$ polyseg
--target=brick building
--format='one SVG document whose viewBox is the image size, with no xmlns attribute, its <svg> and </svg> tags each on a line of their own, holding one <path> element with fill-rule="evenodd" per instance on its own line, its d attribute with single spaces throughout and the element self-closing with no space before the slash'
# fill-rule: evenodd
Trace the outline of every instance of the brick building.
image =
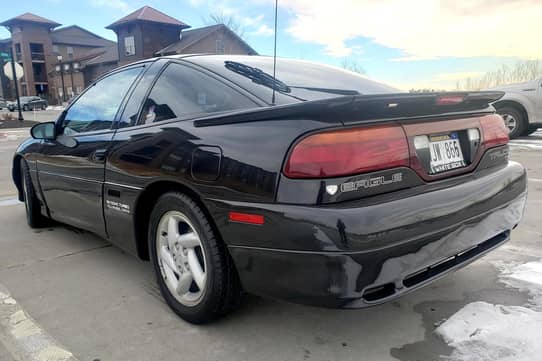
<svg viewBox="0 0 542 361">
<path fill-rule="evenodd" d="M 24 75 L 19 84 L 20 95 L 39 95 L 53 104 L 58 103 L 80 93 L 87 85 L 104 73 L 118 66 L 154 56 L 189 53 L 250 54 L 258 54 L 249 45 L 223 24 L 188 30 L 190 26 L 151 7 L 145 6 L 109 25 L 105 28 L 115 31 L 117 42 L 108 40 L 76 25 L 62 27 L 59 23 L 30 13 L 26 13 L 0 23 L 10 31 L 11 39 L 0 39 L 0 52 L 8 52 L 11 48 L 16 61 L 24 68 Z M 4 75 L 0 66 L 0 95 L 10 99 L 14 97 L 13 84 Z"/>
</svg>

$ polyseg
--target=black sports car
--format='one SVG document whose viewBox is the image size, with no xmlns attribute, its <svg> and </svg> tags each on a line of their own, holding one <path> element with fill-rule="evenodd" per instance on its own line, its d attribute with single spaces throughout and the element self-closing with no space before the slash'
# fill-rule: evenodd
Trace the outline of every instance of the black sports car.
<svg viewBox="0 0 542 361">
<path fill-rule="evenodd" d="M 125 250 L 153 263 L 162 295 L 177 314 L 195 324 L 209 321 L 237 307 L 246 292 L 324 307 L 357 308 L 382 303 L 426 284 L 474 260 L 508 240 L 522 216 L 526 198 L 526 172 L 520 164 L 508 160 L 508 130 L 489 104 L 503 95 L 499 92 L 405 94 L 348 71 L 297 60 L 278 59 L 275 78 L 272 58 L 251 56 L 174 56 L 149 60 L 119 68 L 94 83 L 61 114 L 57 121 L 33 126 L 32 137 L 19 147 L 13 160 L 13 178 L 26 207 L 29 226 L 37 227 L 51 219 L 95 232 Z"/>
</svg>

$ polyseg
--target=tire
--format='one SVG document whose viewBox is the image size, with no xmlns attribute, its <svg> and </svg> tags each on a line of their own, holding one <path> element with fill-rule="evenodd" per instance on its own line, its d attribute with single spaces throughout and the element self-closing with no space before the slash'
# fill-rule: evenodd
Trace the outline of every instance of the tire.
<svg viewBox="0 0 542 361">
<path fill-rule="evenodd" d="M 524 136 L 528 136 L 530 135 L 539 129 L 539 126 L 537 125 L 530 125 L 523 134 Z"/>
<path fill-rule="evenodd" d="M 44 103 L 41 107 L 41 110 L 46 110 L 47 107 Z"/>
<path fill-rule="evenodd" d="M 23 105 L 22 110 L 24 111 L 28 111 L 29 109 L 28 105 Z"/>
<path fill-rule="evenodd" d="M 174 312 L 183 319 L 194 324 L 208 323 L 232 311 L 240 305 L 244 295 L 240 283 L 238 275 L 226 247 L 210 225 L 210 221 L 198 205 L 188 196 L 179 192 L 168 192 L 160 197 L 156 203 L 150 217 L 148 240 L 151 260 L 159 287 L 163 297 Z M 181 242 L 179 237 L 192 240 L 189 242 Z M 172 229 L 176 230 L 174 236 L 169 238 Z M 202 270 L 204 275 L 204 281 L 198 275 L 202 276 Z"/>
<path fill-rule="evenodd" d="M 497 113 L 502 116 L 506 126 L 508 127 L 510 131 L 509 136 L 511 139 L 516 138 L 522 135 L 528 127 L 527 120 L 520 111 L 513 107 L 506 106 L 501 108 L 497 109 Z"/>
<path fill-rule="evenodd" d="M 26 212 L 26 217 L 28 225 L 32 228 L 39 228 L 47 225 L 47 221 L 48 219 L 41 214 L 40 203 L 35 193 L 34 187 L 32 183 L 30 175 L 28 166 L 25 160 L 23 158 L 20 163 L 21 175 L 21 183 L 23 190 L 23 194 Z"/>
</svg>

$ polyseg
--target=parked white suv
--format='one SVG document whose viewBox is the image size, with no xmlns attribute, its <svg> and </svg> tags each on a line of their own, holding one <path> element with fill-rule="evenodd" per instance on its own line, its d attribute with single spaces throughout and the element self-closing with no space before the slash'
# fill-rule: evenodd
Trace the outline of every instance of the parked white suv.
<svg viewBox="0 0 542 361">
<path fill-rule="evenodd" d="M 542 78 L 531 81 L 492 88 L 491 90 L 500 90 L 505 92 L 505 96 L 493 104 L 497 110 L 502 116 L 510 130 L 510 137 L 513 138 L 524 135 L 525 136 L 534 132 L 537 128 L 542 127 Z"/>
</svg>

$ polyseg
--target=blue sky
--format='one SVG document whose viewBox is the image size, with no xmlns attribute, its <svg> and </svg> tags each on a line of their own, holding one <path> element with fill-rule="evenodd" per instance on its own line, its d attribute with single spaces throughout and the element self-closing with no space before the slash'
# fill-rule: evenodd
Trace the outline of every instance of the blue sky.
<svg viewBox="0 0 542 361">
<path fill-rule="evenodd" d="M 279 0 L 278 35 L 278 55 L 340 65 L 345 59 L 363 66 L 368 76 L 404 89 L 426 87 L 441 89 L 453 89 L 458 79 L 474 78 L 503 65 L 512 65 L 520 59 L 542 58 L 542 43 L 539 39 L 542 29 L 542 1 L 535 0 L 346 0 Z M 25 0 L 3 8 L 1 21 L 28 11 L 66 25 L 76 24 L 109 39 L 115 40 L 115 34 L 104 27 L 143 5 L 149 5 L 194 27 L 205 26 L 204 18 L 217 11 L 233 17 L 244 27 L 246 40 L 261 54 L 273 54 L 273 30 L 274 0 L 267 0 Z M 2 38 L 10 36 L 3 27 L 0 32 Z"/>
</svg>

